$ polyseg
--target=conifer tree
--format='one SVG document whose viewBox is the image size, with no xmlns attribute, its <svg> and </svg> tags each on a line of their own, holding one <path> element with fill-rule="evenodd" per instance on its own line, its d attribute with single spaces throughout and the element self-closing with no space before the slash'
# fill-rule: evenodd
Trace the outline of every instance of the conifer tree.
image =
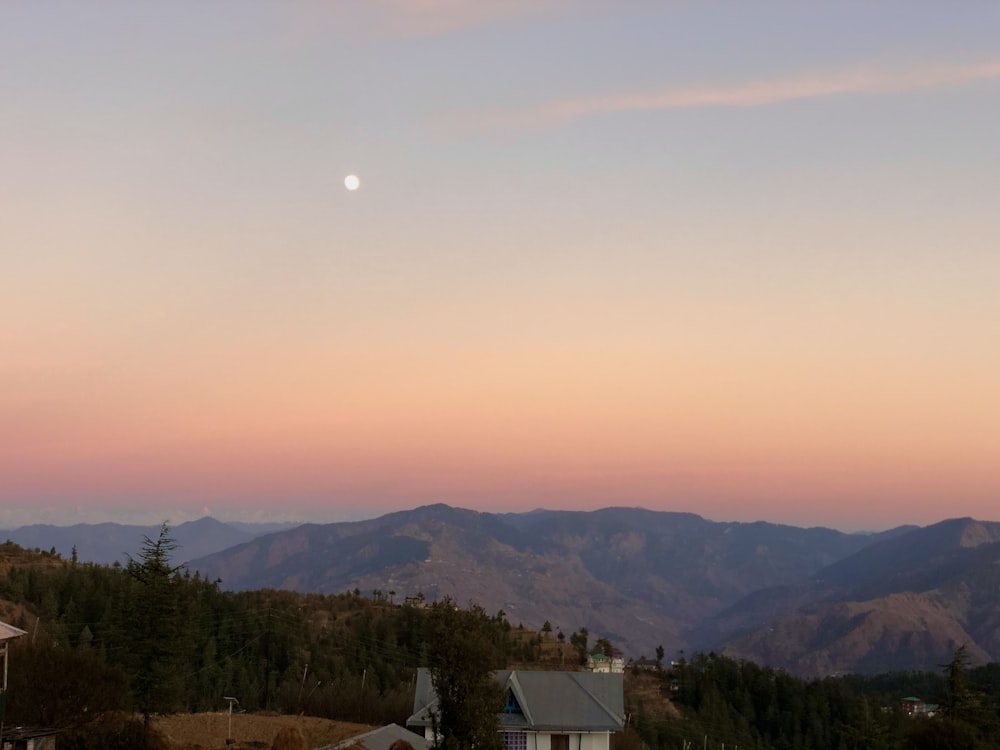
<svg viewBox="0 0 1000 750">
<path fill-rule="evenodd" d="M 129 653 L 132 693 L 148 733 L 151 714 L 168 711 L 174 708 L 182 687 L 178 656 L 179 650 L 177 641 L 180 631 L 178 584 L 176 574 L 181 567 L 171 565 L 171 556 L 178 545 L 170 534 L 169 526 L 164 522 L 156 539 L 145 537 L 138 560 L 129 557 L 127 571 L 134 584 L 124 624 Z"/>
</svg>

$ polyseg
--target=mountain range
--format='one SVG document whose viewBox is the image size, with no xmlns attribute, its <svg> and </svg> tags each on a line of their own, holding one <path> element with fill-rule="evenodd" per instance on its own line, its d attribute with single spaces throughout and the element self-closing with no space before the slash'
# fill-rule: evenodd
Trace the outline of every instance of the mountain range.
<svg viewBox="0 0 1000 750">
<path fill-rule="evenodd" d="M 1 537 L 28 549 L 54 550 L 68 560 L 75 552 L 78 560 L 108 565 L 117 563 L 123 564 L 140 553 L 144 538 L 156 539 L 160 531 L 160 527 L 110 523 L 68 525 L 60 526 L 48 524 L 34 524 L 0 532 Z M 258 524 L 238 523 L 223 523 L 208 516 L 194 521 L 183 523 L 170 529 L 171 537 L 176 541 L 178 560 L 185 561 L 210 554 L 251 540 L 259 535 L 290 528 L 293 524 L 281 523 Z"/>
<path fill-rule="evenodd" d="M 279 530 L 235 528 L 207 518 L 172 530 L 187 566 L 233 590 L 280 588 L 312 593 L 338 593 L 355 588 L 399 601 L 420 595 L 430 600 L 449 595 L 461 604 L 478 603 L 491 612 L 503 610 L 510 622 L 538 629 L 545 620 L 566 636 L 585 627 L 593 638 L 604 636 L 631 657 L 650 656 L 659 644 L 672 656 L 682 651 L 712 650 L 808 676 L 853 672 L 870 673 L 892 670 L 937 669 L 963 644 L 972 662 L 1000 661 L 1000 523 L 955 518 L 925 527 L 906 526 L 875 534 L 849 534 L 825 528 L 803 528 L 767 523 L 716 523 L 693 514 L 652 511 L 638 508 L 493 514 L 433 504 L 359 522 L 303 525 Z M 101 525 L 69 527 L 80 559 L 110 531 Z M 59 546 L 43 539 L 45 527 L 24 527 L 37 535 L 29 546 Z M 16 531 L 7 536 L 25 547 Z"/>
</svg>

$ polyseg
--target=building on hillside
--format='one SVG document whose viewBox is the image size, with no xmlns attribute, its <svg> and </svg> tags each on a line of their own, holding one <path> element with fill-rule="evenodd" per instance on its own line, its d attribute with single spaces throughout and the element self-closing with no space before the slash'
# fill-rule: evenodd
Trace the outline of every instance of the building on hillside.
<svg viewBox="0 0 1000 750">
<path fill-rule="evenodd" d="M 629 662 L 629 666 L 638 671 L 654 671 L 660 669 L 662 665 L 658 661 L 644 657 L 640 657 L 639 659 L 634 659 Z"/>
<path fill-rule="evenodd" d="M 588 656 L 587 665 L 588 669 L 592 672 L 609 673 L 624 673 L 624 659 L 620 656 L 610 656 L 600 653 Z"/>
<path fill-rule="evenodd" d="M 500 718 L 501 733 L 507 750 L 611 750 L 611 734 L 623 730 L 624 720 L 623 673 L 604 672 L 536 671 L 499 670 L 493 676 L 506 688 L 506 703 Z M 413 714 L 407 721 L 407 727 L 422 730 L 429 743 L 434 741 L 432 717 L 437 713 L 437 699 L 428 669 L 419 669 L 417 677 Z"/>
<path fill-rule="evenodd" d="M 58 731 L 54 729 L 45 729 L 21 727 L 4 728 L 2 743 L 2 750 L 56 750 L 56 738 Z"/>
<path fill-rule="evenodd" d="M 6 736 L 3 731 L 3 722 L 7 700 L 7 691 L 9 652 L 9 645 L 12 640 L 27 635 L 26 631 L 6 623 L 0 622 L 0 659 L 2 659 L 2 676 L 0 684 L 0 747 L 6 748 Z"/>
<path fill-rule="evenodd" d="M 919 715 L 926 716 L 933 716 L 937 712 L 939 708 L 938 704 L 928 703 L 918 697 L 910 696 L 902 699 L 900 705 L 902 710 L 910 716 L 915 716 Z"/>
</svg>

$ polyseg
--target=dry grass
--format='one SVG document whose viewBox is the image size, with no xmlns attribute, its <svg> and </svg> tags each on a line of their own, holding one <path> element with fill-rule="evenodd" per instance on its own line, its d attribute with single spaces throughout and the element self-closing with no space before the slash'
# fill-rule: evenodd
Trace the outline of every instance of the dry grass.
<svg viewBox="0 0 1000 750">
<path fill-rule="evenodd" d="M 662 718 L 680 718 L 680 712 L 670 699 L 669 695 L 658 675 L 652 673 L 640 672 L 625 678 L 625 692 L 626 712 L 638 711 L 640 705 L 651 717 Z"/>
<path fill-rule="evenodd" d="M 172 750 L 263 750 L 275 747 L 284 750 L 321 747 L 372 730 L 372 726 L 327 720 L 315 717 L 266 714 L 232 714 L 232 734 L 236 744 L 226 745 L 229 722 L 229 712 L 182 714 L 154 718 L 154 726 L 163 736 Z M 282 743 L 292 743 L 295 736 L 301 736 L 305 744 L 288 744 L 274 745 L 280 734 Z"/>
<path fill-rule="evenodd" d="M 279 730 L 272 743 L 271 750 L 310 750 L 308 742 L 300 729 L 296 727 L 285 727 Z"/>
</svg>

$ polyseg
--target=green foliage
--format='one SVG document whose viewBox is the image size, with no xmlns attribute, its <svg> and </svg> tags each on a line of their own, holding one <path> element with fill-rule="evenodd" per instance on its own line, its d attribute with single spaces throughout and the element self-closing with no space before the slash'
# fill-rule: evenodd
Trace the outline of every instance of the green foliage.
<svg viewBox="0 0 1000 750">
<path fill-rule="evenodd" d="M 103 714 L 85 726 L 73 729 L 59 738 L 59 750 L 93 750 L 98 747 L 102 750 L 134 750 L 139 747 L 148 750 L 167 750 L 171 746 L 160 734 L 148 728 L 141 722 L 127 718 L 119 714 Z"/>
<path fill-rule="evenodd" d="M 657 677 L 682 713 L 680 718 L 651 715 L 645 704 L 626 707 L 637 719 L 635 728 L 649 748 L 738 746 L 750 750 L 810 750 L 815 747 L 836 750 L 904 750 L 911 747 L 932 750 L 999 750 L 997 731 L 1000 665 L 966 671 L 960 654 L 955 655 L 958 662 L 945 665 L 945 675 L 903 673 L 870 677 L 853 676 L 805 681 L 776 670 L 711 654 L 697 654 L 689 661 L 683 660 Z M 954 694 L 979 696 L 961 719 L 953 716 L 909 717 L 899 708 L 902 696 L 923 695 L 933 703 L 938 696 Z M 957 700 L 958 705 L 970 706 L 969 701 Z"/>
<path fill-rule="evenodd" d="M 168 528 L 160 539 L 150 540 L 142 555 L 123 568 L 45 558 L 44 566 L 36 563 L 41 553 L 24 553 L 0 578 L 0 597 L 22 605 L 25 614 L 12 622 L 30 633 L 12 644 L 8 722 L 27 724 L 76 725 L 88 720 L 95 710 L 201 711 L 225 709 L 224 695 L 237 696 L 243 709 L 300 713 L 375 724 L 403 723 L 412 711 L 412 685 L 417 667 L 429 665 L 434 651 L 430 608 L 419 598 L 403 606 L 384 598 L 377 602 L 354 593 L 323 595 L 270 590 L 231 592 L 174 566 Z M 489 624 L 490 638 L 499 655 L 495 665 L 503 666 L 513 658 L 528 662 L 538 658 L 537 640 L 514 633 L 502 612 L 492 617 L 479 613 Z M 73 698 L 88 694 L 89 715 L 57 695 L 61 691 Z"/>
<path fill-rule="evenodd" d="M 438 697 L 439 714 L 436 718 L 435 733 L 441 737 L 436 746 L 445 750 L 465 750 L 473 747 L 483 750 L 502 750 L 503 746 L 499 733 L 499 715 L 505 703 L 503 689 L 492 676 L 492 671 L 505 666 L 501 646 L 504 636 L 502 613 L 491 619 L 480 607 L 474 606 L 467 610 L 458 608 L 450 598 L 431 605 L 428 625 L 431 679 Z"/>
<path fill-rule="evenodd" d="M 41 638 L 27 638 L 24 643 L 17 643 L 13 651 L 13 664 L 9 672 L 7 720 L 9 724 L 50 727 L 61 729 L 80 728 L 91 722 L 94 716 L 119 709 L 123 705 L 127 692 L 126 676 L 122 670 L 108 663 L 92 649 L 86 648 L 73 649 L 53 644 L 43 631 Z"/>
<path fill-rule="evenodd" d="M 184 658 L 186 650 L 183 622 L 189 600 L 181 597 L 179 569 L 171 565 L 171 555 L 177 547 L 165 522 L 156 539 L 144 538 L 139 560 L 130 559 L 126 570 L 132 583 L 117 604 L 117 624 L 126 652 L 125 663 L 129 673 L 134 698 L 148 730 L 151 713 L 165 713 L 175 710 L 182 702 Z"/>
<path fill-rule="evenodd" d="M 29 632 L 11 645 L 7 723 L 60 727 L 60 748 L 140 747 L 136 726 L 115 718 L 146 703 L 150 710 L 224 710 L 223 695 L 238 696 L 241 708 L 313 715 L 374 724 L 403 723 L 412 711 L 415 668 L 451 663 L 458 674 L 475 661 L 469 675 L 539 658 L 541 636 L 510 626 L 502 612 L 490 617 L 480 608 L 459 611 L 452 603 L 394 605 L 392 592 L 376 601 L 353 592 L 325 595 L 269 590 L 233 592 L 172 566 L 169 530 L 125 569 L 57 559 L 50 555 L 17 556 L 11 546 L 0 545 L 10 569 L 0 576 L 0 596 L 19 606 L 13 624 Z M 953 748 L 1000 749 L 1000 664 L 971 668 L 961 648 L 938 673 L 904 673 L 804 681 L 783 672 L 713 654 L 697 654 L 666 669 L 645 673 L 659 702 L 668 695 L 676 711 L 660 711 L 647 699 L 633 698 L 627 705 L 629 729 L 614 746 L 698 750 L 703 747 L 749 750 L 891 750 Z M 900 699 L 911 694 L 942 706 L 945 715 L 909 718 L 899 708 Z M 147 686 L 140 667 L 144 664 L 165 682 Z M 583 628 L 570 637 L 578 652 L 590 637 Z M 475 711 L 495 717 L 493 696 L 484 701 Z M 495 732 L 476 745 L 488 748 Z M 169 652 L 155 650 L 168 643 Z"/>
<path fill-rule="evenodd" d="M 577 650 L 580 665 L 586 663 L 587 659 L 589 634 L 587 628 L 582 628 L 578 631 L 574 631 L 570 637 L 570 644 L 574 646 Z"/>
</svg>

